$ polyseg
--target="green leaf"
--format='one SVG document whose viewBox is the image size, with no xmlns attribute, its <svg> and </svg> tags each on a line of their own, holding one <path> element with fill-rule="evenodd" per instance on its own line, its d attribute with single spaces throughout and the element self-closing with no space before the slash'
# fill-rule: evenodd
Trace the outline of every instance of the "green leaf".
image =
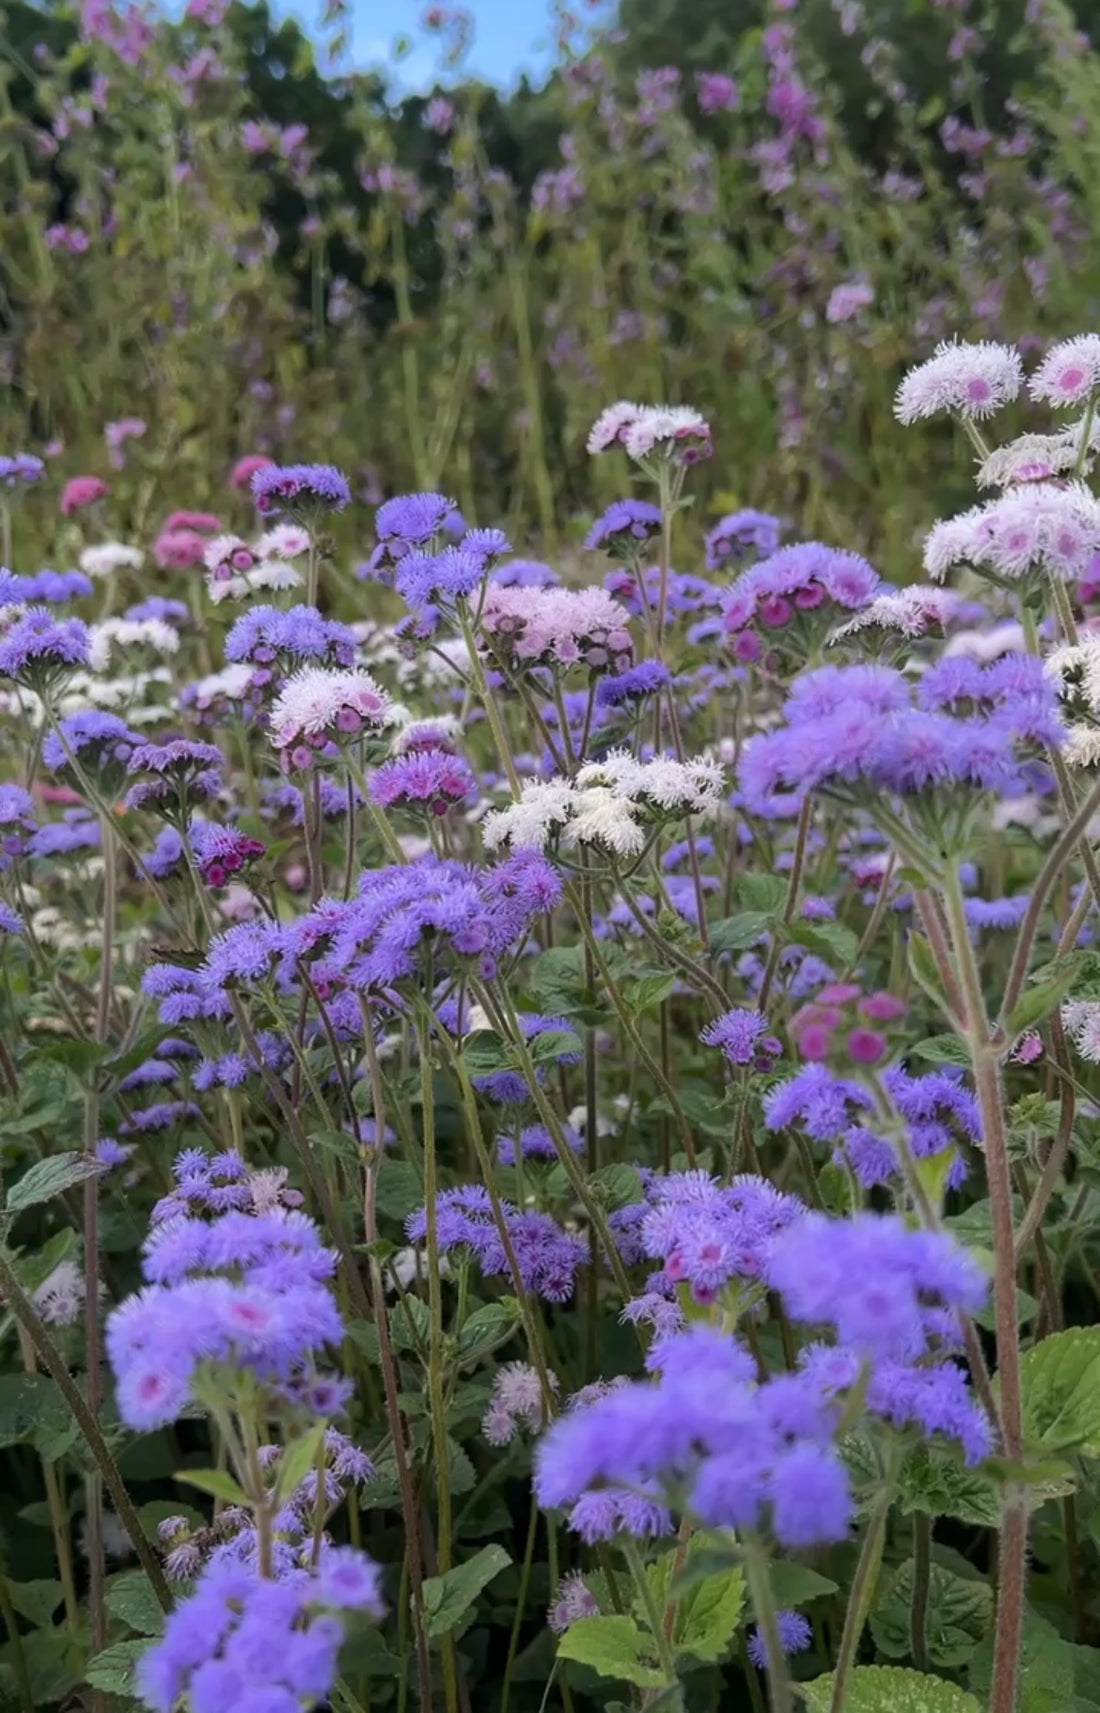
<svg viewBox="0 0 1100 1713">
<path fill-rule="evenodd" d="M 458 1357 L 461 1362 L 471 1362 L 494 1350 L 512 1336 L 521 1319 L 518 1302 L 513 1298 L 484 1305 L 468 1316 L 460 1332 L 458 1344 Z"/>
<path fill-rule="evenodd" d="M 322 1128 L 310 1131 L 308 1137 L 310 1146 L 356 1167 L 362 1167 L 364 1151 L 362 1145 L 348 1132 Z"/>
<path fill-rule="evenodd" d="M 426 1631 L 429 1637 L 438 1638 L 453 1631 L 491 1580 L 512 1562 L 507 1552 L 497 1543 L 485 1547 L 471 1559 L 442 1575 L 424 1580 L 423 1594 L 426 1617 Z"/>
<path fill-rule="evenodd" d="M 165 1621 L 165 1613 L 145 1572 L 140 1570 L 131 1570 L 111 1579 L 107 1587 L 106 1604 L 112 1614 L 142 1636 L 156 1636 L 162 1631 Z"/>
<path fill-rule="evenodd" d="M 1100 1457 L 1100 1326 L 1072 1328 L 1049 1336 L 1026 1352 L 1021 1361 L 1021 1382 L 1026 1437 L 1047 1451 L 1077 1450 L 1087 1456 Z"/>
<path fill-rule="evenodd" d="M 950 1015 L 950 1010 L 934 954 L 930 943 L 926 937 L 914 931 L 910 931 L 907 944 L 908 962 L 910 971 L 914 979 L 924 992 L 936 1003 L 939 1008 Z"/>
<path fill-rule="evenodd" d="M 35 1052 L 38 1057 L 64 1066 L 82 1079 L 103 1059 L 107 1050 L 102 1044 L 76 1037 L 63 1037 L 36 1041 Z"/>
<path fill-rule="evenodd" d="M 320 1420 L 309 1431 L 290 1442 L 283 1450 L 278 1461 L 276 1484 L 276 1494 L 283 1503 L 299 1487 L 316 1464 L 318 1452 L 324 1440 L 327 1424 Z"/>
<path fill-rule="evenodd" d="M 231 1504 L 248 1506 L 247 1496 L 233 1477 L 226 1471 L 211 1469 L 187 1470 L 176 1471 L 175 1479 Z"/>
<path fill-rule="evenodd" d="M 1064 970 L 1034 982 L 1024 991 L 1013 1010 L 1005 1021 L 1005 1029 L 1011 1041 L 1021 1033 L 1045 1020 L 1057 1007 L 1073 985 L 1074 972 Z"/>
<path fill-rule="evenodd" d="M 738 876 L 735 889 L 736 900 L 748 910 L 772 915 L 778 912 L 786 902 L 788 891 L 788 880 L 771 873 L 748 870 Z"/>
<path fill-rule="evenodd" d="M 13 1215 L 30 1207 L 47 1201 L 75 1186 L 101 1174 L 105 1168 L 96 1160 L 74 1152 L 51 1156 L 35 1163 L 12 1187 L 7 1196 L 7 1211 Z"/>
<path fill-rule="evenodd" d="M 52 1379 L 39 1373 L 8 1373 L 0 1376 L 0 1448 L 29 1440 L 47 1461 L 54 1461 L 72 1446 L 78 1435 L 78 1430 L 61 1393 Z"/>
<path fill-rule="evenodd" d="M 971 1057 L 965 1042 L 953 1032 L 934 1036 L 914 1044 L 910 1050 L 915 1056 L 933 1063 L 944 1063 L 967 1067 L 971 1065 Z"/>
<path fill-rule="evenodd" d="M 911 1454 L 903 1464 L 898 1487 L 900 1509 L 904 1515 L 920 1512 L 933 1516 L 947 1516 L 972 1525 L 991 1528 L 1000 1526 L 1001 1506 L 998 1489 L 989 1478 L 976 1470 L 968 1468 L 949 1454 L 930 1447 L 922 1447 Z"/>
<path fill-rule="evenodd" d="M 676 1655 L 686 1654 L 701 1662 L 716 1662 L 721 1659 L 737 1631 L 745 1604 L 746 1592 L 744 1574 L 738 1566 L 704 1579 L 683 1596 L 678 1606 L 672 1640 Z"/>
<path fill-rule="evenodd" d="M 649 1688 L 664 1686 L 664 1674 L 652 1663 L 656 1658 L 655 1643 L 631 1618 L 620 1614 L 581 1618 L 571 1625 L 559 1642 L 558 1657 L 587 1666 L 602 1676 Z"/>
<path fill-rule="evenodd" d="M 862 1666 L 853 1670 L 850 1676 L 844 1701 L 845 1713 L 982 1713 L 979 1701 L 955 1685 L 933 1675 L 896 1667 Z M 832 1700 L 834 1675 L 830 1673 L 800 1686 L 808 1713 L 829 1713 Z"/>
<path fill-rule="evenodd" d="M 797 918 L 787 928 L 788 938 L 806 947 L 812 952 L 844 968 L 854 964 L 859 946 L 858 938 L 852 930 L 843 924 L 833 921 L 820 921 L 810 922 Z"/>
<path fill-rule="evenodd" d="M 11 1582 L 8 1587 L 11 1602 L 16 1612 L 37 1628 L 48 1626 L 63 1597 L 63 1584 L 57 1579 L 36 1579 L 21 1583 Z"/>
<path fill-rule="evenodd" d="M 650 1011 L 654 1011 L 673 993 L 677 978 L 674 972 L 656 972 L 641 976 L 627 986 L 624 995 L 625 1002 L 632 1015 L 636 1017 Z"/>
<path fill-rule="evenodd" d="M 410 1161 L 384 1158 L 379 1163 L 377 1176 L 376 1207 L 379 1215 L 394 1220 L 402 1220 L 424 1203 L 423 1181 Z"/>
<path fill-rule="evenodd" d="M 580 1054 L 583 1050 L 583 1044 L 580 1037 L 572 1030 L 547 1030 L 532 1037 L 528 1043 L 528 1051 L 534 1063 L 539 1064 L 553 1062 L 567 1055 Z"/>
<path fill-rule="evenodd" d="M 712 924 L 709 931 L 710 947 L 716 953 L 748 950 L 773 928 L 773 915 L 756 909 L 737 913 Z"/>
<path fill-rule="evenodd" d="M 813 1600 L 836 1592 L 839 1584 L 807 1567 L 792 1561 L 775 1560 L 770 1564 L 770 1578 L 773 1598 L 778 1609 L 782 1610 L 796 1608 Z"/>
<path fill-rule="evenodd" d="M 390 1310 L 390 1328 L 392 1341 L 398 1350 L 426 1351 L 430 1336 L 430 1317 L 428 1307 L 420 1298 L 407 1294 Z"/>
<path fill-rule="evenodd" d="M 135 1673 L 137 1664 L 151 1644 L 148 1638 L 119 1641 L 93 1657 L 87 1664 L 84 1674 L 86 1681 L 94 1688 L 108 1694 L 133 1697 L 135 1693 Z"/>
<path fill-rule="evenodd" d="M 597 1199 L 606 1207 L 615 1210 L 643 1200 L 642 1182 L 636 1167 L 620 1162 L 603 1167 L 588 1179 L 589 1188 L 595 1191 Z"/>
<path fill-rule="evenodd" d="M 31 1294 L 45 1281 L 61 1262 L 73 1255 L 79 1245 L 76 1231 L 68 1224 L 52 1235 L 37 1251 L 20 1254 L 13 1264 L 20 1283 Z"/>
<path fill-rule="evenodd" d="M 466 1037 L 461 1053 L 461 1057 L 470 1077 L 486 1076 L 513 1066 L 513 1056 L 509 1045 L 501 1036 L 490 1030 L 477 1030 Z"/>
<path fill-rule="evenodd" d="M 1073 1707 L 1075 1665 L 1074 1650 L 1047 1621 L 1031 1611 L 1026 1611 L 1020 1660 L 1019 1713 L 1066 1713 Z M 991 1635 L 983 1639 L 971 1659 L 968 1676 L 970 1688 L 984 1700 L 988 1694 L 992 1677 L 993 1639 Z"/>
<path fill-rule="evenodd" d="M 981 1579 L 959 1577 L 935 1561 L 930 1568 L 926 1632 L 929 1661 L 938 1668 L 957 1669 L 966 1663 L 992 1622 L 993 1602 L 992 1589 Z M 915 1563 L 911 1558 L 900 1565 L 881 1592 L 870 1619 L 872 1634 L 880 1652 L 895 1659 L 911 1657 L 910 1623 Z"/>
</svg>

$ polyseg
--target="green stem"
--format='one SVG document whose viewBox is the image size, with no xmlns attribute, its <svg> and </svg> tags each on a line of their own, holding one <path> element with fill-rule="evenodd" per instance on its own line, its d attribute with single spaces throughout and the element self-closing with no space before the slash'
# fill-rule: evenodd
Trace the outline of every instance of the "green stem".
<svg viewBox="0 0 1100 1713">
<path fill-rule="evenodd" d="M 521 1573 L 520 1584 L 503 1677 L 500 1706 L 500 1713 L 508 1713 L 512 1674 L 516 1659 L 531 1576 L 539 1515 L 539 1507 L 537 1499 L 533 1494 L 530 1508 L 528 1528 Z"/>
<path fill-rule="evenodd" d="M 745 1572 L 754 1612 L 760 1630 L 767 1662 L 767 1688 L 771 1713 L 791 1713 L 792 1699 L 786 1660 L 779 1633 L 777 1610 L 772 1589 L 767 1554 L 758 1538 L 750 1534 L 743 1541 Z"/>
<path fill-rule="evenodd" d="M 910 1652 L 916 1669 L 923 1672 L 930 1671 L 927 1637 L 928 1611 L 931 1566 L 932 1518 L 926 1513 L 918 1510 L 914 1515 L 914 1564 L 913 1585 L 910 1612 Z"/>
<path fill-rule="evenodd" d="M 861 1549 L 849 1597 L 839 1654 L 835 1671 L 830 1713 L 843 1713 L 847 1696 L 849 1678 L 854 1665 L 859 1642 L 872 1604 L 882 1559 L 886 1523 L 891 1497 L 891 1487 L 885 1483 L 876 1496 Z"/>
<path fill-rule="evenodd" d="M 624 1533 L 618 1541 L 628 1565 L 653 1637 L 666 1687 L 673 1687 L 677 1680 L 671 1643 L 665 1632 L 660 1609 L 657 1603 L 640 1549 L 632 1536 Z"/>
</svg>

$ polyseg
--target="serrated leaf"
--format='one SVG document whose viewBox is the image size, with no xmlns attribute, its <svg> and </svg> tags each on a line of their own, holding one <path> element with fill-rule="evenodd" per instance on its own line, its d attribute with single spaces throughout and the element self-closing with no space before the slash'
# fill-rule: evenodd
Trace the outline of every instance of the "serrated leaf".
<svg viewBox="0 0 1100 1713">
<path fill-rule="evenodd" d="M 596 1190 L 599 1198 L 605 1206 L 617 1210 L 625 1206 L 642 1201 L 643 1197 L 642 1183 L 637 1168 L 620 1161 L 603 1167 L 589 1178 L 589 1187 Z"/>
<path fill-rule="evenodd" d="M 674 972 L 659 972 L 641 976 L 627 986 L 624 995 L 625 1002 L 632 1015 L 636 1017 L 650 1011 L 655 1011 L 674 991 L 677 978 Z"/>
<path fill-rule="evenodd" d="M 953 1670 L 964 1666 L 993 1621 L 993 1597 L 991 1588 L 981 1579 L 959 1577 L 935 1561 L 930 1567 L 926 1631 L 928 1658 L 934 1666 Z M 880 1652 L 897 1660 L 911 1656 L 910 1617 L 913 1598 L 915 1562 L 911 1558 L 900 1565 L 881 1592 L 870 1618 L 871 1631 Z"/>
<path fill-rule="evenodd" d="M 84 1676 L 92 1687 L 106 1694 L 133 1697 L 135 1690 L 135 1674 L 137 1664 L 152 1644 L 149 1638 L 119 1641 L 93 1657 L 85 1667 Z"/>
<path fill-rule="evenodd" d="M 485 1547 L 471 1559 L 440 1576 L 427 1579 L 422 1586 L 426 1618 L 425 1626 L 428 1636 L 435 1639 L 452 1632 L 490 1581 L 512 1562 L 508 1553 L 497 1543 Z"/>
<path fill-rule="evenodd" d="M 1025 1353 L 1021 1361 L 1021 1384 L 1026 1437 L 1048 1451 L 1076 1450 L 1088 1456 L 1100 1457 L 1100 1326 L 1072 1328 L 1050 1335 Z"/>
<path fill-rule="evenodd" d="M 308 1138 L 310 1146 L 357 1167 L 362 1167 L 364 1151 L 362 1145 L 348 1132 L 322 1128 L 310 1131 Z"/>
<path fill-rule="evenodd" d="M 980 1704 L 973 1696 L 941 1678 L 906 1668 L 873 1666 L 862 1666 L 854 1669 L 850 1675 L 844 1700 L 845 1713 L 983 1713 Z M 808 1713 L 829 1713 L 832 1702 L 834 1675 L 830 1673 L 800 1686 Z"/>
<path fill-rule="evenodd" d="M 678 1604 L 672 1640 L 676 1655 L 686 1654 L 699 1661 L 713 1663 L 721 1659 L 737 1631 L 745 1604 L 746 1593 L 744 1572 L 736 1567 L 704 1579 L 687 1592 Z"/>
<path fill-rule="evenodd" d="M 211 1469 L 178 1470 L 174 1479 L 231 1504 L 248 1506 L 247 1496 L 233 1477 L 226 1471 Z"/>
<path fill-rule="evenodd" d="M 902 1515 L 920 1512 L 933 1516 L 947 1516 L 972 1525 L 997 1529 L 1001 1518 L 1001 1503 L 997 1487 L 988 1477 L 976 1470 L 965 1467 L 960 1461 L 937 1449 L 922 1447 L 912 1453 L 902 1467 L 898 1485 L 898 1498 Z"/>
<path fill-rule="evenodd" d="M 513 1055 L 508 1043 L 501 1036 L 490 1030 L 477 1030 L 466 1037 L 460 1054 L 467 1071 L 471 1077 L 487 1076 L 514 1066 Z"/>
<path fill-rule="evenodd" d="M 564 1057 L 582 1054 L 583 1044 L 580 1037 L 573 1030 L 546 1030 L 532 1037 L 527 1044 L 528 1051 L 534 1063 L 539 1064 L 554 1062 Z"/>
<path fill-rule="evenodd" d="M 35 1163 L 12 1187 L 7 1196 L 7 1212 L 13 1215 L 54 1198 L 67 1190 L 102 1174 L 104 1167 L 96 1159 L 74 1152 L 69 1152 L 48 1157 Z"/>
<path fill-rule="evenodd" d="M 78 1436 L 78 1430 L 61 1393 L 53 1379 L 39 1373 L 9 1373 L 0 1375 L 0 1448 L 28 1440 L 47 1461 L 54 1461 L 72 1445 Z"/>
<path fill-rule="evenodd" d="M 406 1294 L 390 1311 L 390 1329 L 392 1342 L 398 1350 L 409 1350 L 422 1351 L 426 1349 L 430 1338 L 430 1318 L 428 1306 L 418 1297 Z"/>
<path fill-rule="evenodd" d="M 652 1663 L 656 1657 L 654 1642 L 632 1618 L 622 1615 L 583 1617 L 573 1623 L 560 1639 L 557 1656 L 587 1666 L 602 1676 L 647 1688 L 662 1687 L 665 1680 L 661 1671 Z"/>
<path fill-rule="evenodd" d="M 165 1614 L 145 1571 L 133 1570 L 112 1578 L 107 1587 L 106 1600 L 109 1611 L 132 1629 L 144 1636 L 157 1636 L 164 1627 Z"/>
<path fill-rule="evenodd" d="M 396 1220 L 403 1220 L 424 1203 L 422 1179 L 410 1161 L 384 1158 L 379 1162 L 376 1191 L 376 1208 L 379 1215 Z"/>
</svg>

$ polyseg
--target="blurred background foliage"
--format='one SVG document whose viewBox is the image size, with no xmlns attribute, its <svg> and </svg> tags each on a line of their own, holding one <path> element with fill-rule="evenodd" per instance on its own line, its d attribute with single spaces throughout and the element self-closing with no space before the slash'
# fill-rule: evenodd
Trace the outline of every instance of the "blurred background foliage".
<svg viewBox="0 0 1100 1713">
<path fill-rule="evenodd" d="M 225 478 L 236 457 L 252 452 L 341 463 L 366 502 L 415 486 L 452 490 L 471 520 L 508 524 L 518 542 L 560 549 L 613 494 L 618 475 L 584 454 L 586 428 L 605 402 L 622 395 L 693 403 L 713 421 L 717 455 L 701 479 L 697 524 L 730 505 L 767 504 L 811 534 L 870 551 L 885 574 L 904 579 L 916 571 L 915 536 L 939 507 L 966 502 L 968 456 L 950 435 L 907 437 L 890 415 L 899 373 L 945 337 L 1018 339 L 1025 351 L 1097 323 L 1100 159 L 1100 12 L 1087 0 L 919 0 L 804 0 L 788 11 L 758 0 L 622 0 L 612 26 L 586 30 L 560 12 L 556 69 L 545 84 L 505 94 L 464 75 L 465 15 L 439 6 L 425 16 L 440 51 L 440 87 L 400 98 L 379 76 L 346 70 L 345 16 L 333 2 L 317 41 L 259 5 L 196 0 L 175 24 L 133 5 L 86 0 L 83 10 L 4 0 L 0 20 L 0 446 L 49 453 L 59 479 L 90 471 L 112 480 L 112 527 L 141 533 L 173 505 L 225 506 Z M 59 559 L 72 544 L 45 507 L 41 552 Z M 106 426 L 129 417 L 145 430 L 121 442 Z"/>
</svg>

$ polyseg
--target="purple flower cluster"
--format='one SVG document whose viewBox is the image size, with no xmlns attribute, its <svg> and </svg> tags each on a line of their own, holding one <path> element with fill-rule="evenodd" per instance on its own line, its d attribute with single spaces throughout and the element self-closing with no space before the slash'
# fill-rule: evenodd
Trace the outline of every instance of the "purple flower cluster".
<svg viewBox="0 0 1100 1713">
<path fill-rule="evenodd" d="M 13 783 L 0 783 L 0 872 L 5 871 L 14 860 L 34 849 L 29 835 L 35 835 L 38 828 L 32 797 L 24 788 Z"/>
<path fill-rule="evenodd" d="M 344 1613 L 364 1612 L 376 1618 L 383 1614 L 379 1566 L 356 1549 L 328 1547 L 312 1569 L 287 1572 L 276 1580 L 261 1576 L 253 1565 L 220 1558 L 207 1567 L 190 1597 L 171 1614 L 162 1638 L 140 1659 L 137 1690 L 152 1713 L 169 1713 L 183 1702 L 203 1713 L 299 1713 L 300 1709 L 326 1705 L 337 1676 L 339 1651 L 345 1637 Z"/>
<path fill-rule="evenodd" d="M 42 757 L 46 767 L 63 776 L 73 772 L 70 756 L 74 756 L 81 772 L 96 782 L 103 796 L 113 798 L 127 774 L 134 754 L 141 745 L 141 739 L 117 715 L 97 710 L 88 710 L 69 715 L 60 722 L 59 731 L 47 733 L 42 745 Z"/>
<path fill-rule="evenodd" d="M 649 1289 L 668 1292 L 683 1282 L 689 1286 L 695 1302 L 712 1304 L 729 1280 L 755 1280 L 764 1276 L 777 1235 L 802 1221 L 806 1210 L 798 1198 L 776 1190 L 765 1178 L 749 1175 L 739 1176 L 724 1188 L 703 1171 L 687 1171 L 654 1178 L 647 1188 L 648 1209 L 641 1221 L 639 1235 L 643 1253 L 662 1262 L 662 1271 L 649 1281 Z"/>
<path fill-rule="evenodd" d="M 154 1222 L 143 1248 L 143 1271 L 147 1286 L 112 1313 L 106 1327 L 106 1346 L 116 1380 L 119 1413 L 131 1427 L 146 1431 L 174 1420 L 203 1384 L 200 1374 L 216 1363 L 231 1371 L 245 1370 L 280 1396 L 315 1405 L 316 1360 L 325 1346 L 338 1344 L 344 1331 L 329 1284 L 335 1272 L 335 1254 L 323 1245 L 318 1227 L 300 1211 L 277 1208 L 257 1214 L 232 1209 L 211 1219 L 182 1215 Z M 218 1383 L 223 1390 L 233 1383 L 225 1374 Z"/>
<path fill-rule="evenodd" d="M 88 596 L 93 592 L 92 580 L 81 571 L 61 572 L 48 568 L 31 575 L 18 576 L 0 568 L 0 607 L 8 605 L 25 605 L 40 602 L 59 603 Z"/>
<path fill-rule="evenodd" d="M 263 668 L 277 666 L 284 671 L 290 671 L 308 661 L 348 668 L 355 663 L 356 641 L 351 628 L 337 621 L 324 619 L 315 607 L 298 605 L 284 612 L 269 606 L 255 606 L 236 620 L 225 641 L 225 659 L 234 663 L 249 663 Z"/>
<path fill-rule="evenodd" d="M 277 510 L 303 514 L 319 511 L 343 511 L 351 502 L 351 492 L 346 478 L 335 466 L 308 464 L 282 466 L 268 464 L 256 470 L 251 479 L 251 490 L 259 511 L 264 514 Z"/>
<path fill-rule="evenodd" d="M 391 581 L 394 567 L 410 552 L 425 548 L 445 535 L 453 536 L 460 533 L 463 527 L 461 517 L 455 502 L 440 494 L 424 492 L 395 497 L 378 508 L 375 522 L 377 543 L 361 575 L 378 575 L 381 581 Z"/>
<path fill-rule="evenodd" d="M 661 532 L 662 520 L 661 508 L 649 502 L 627 499 L 613 502 L 591 528 L 585 539 L 584 546 L 591 550 L 602 549 L 616 557 L 633 558 L 638 554 L 640 546 Z"/>
<path fill-rule="evenodd" d="M 734 636 L 733 653 L 742 662 L 755 661 L 776 645 L 777 634 L 794 625 L 791 637 L 800 638 L 805 628 L 805 615 L 815 613 L 814 633 L 836 623 L 836 609 L 851 613 L 870 603 L 883 586 L 877 572 L 857 554 L 837 550 L 816 542 L 803 542 L 779 550 L 741 574 L 729 590 L 723 606 L 722 627 Z"/>
<path fill-rule="evenodd" d="M 968 694 L 952 697 L 945 683 L 955 675 L 934 670 L 917 691 L 901 672 L 882 666 L 824 667 L 795 679 L 785 706 L 785 725 L 750 740 L 742 756 L 740 786 L 746 808 L 769 817 L 793 812 L 811 789 L 826 789 L 847 799 L 872 800 L 875 793 L 911 794 L 959 786 L 1011 796 L 1025 793 L 1030 777 L 1022 746 L 1060 745 L 1064 738 L 1055 688 L 1038 659 L 1009 654 L 987 666 L 952 659 L 941 664 L 945 668 L 963 667 Z M 957 715 L 944 709 L 961 706 L 967 710 Z"/>
<path fill-rule="evenodd" d="M 188 806 L 215 797 L 222 786 L 223 753 L 215 746 L 183 739 L 174 739 L 161 744 L 141 744 L 132 752 L 128 770 L 131 775 L 146 773 L 154 777 L 136 784 L 127 793 L 126 806 L 131 809 L 149 809 L 169 817 L 186 813 Z"/>
<path fill-rule="evenodd" d="M 730 563 L 743 564 L 746 560 L 767 558 L 775 553 L 779 545 L 783 528 L 781 520 L 773 515 L 749 509 L 745 509 L 724 516 L 705 536 L 706 563 L 709 570 L 718 570 Z"/>
<path fill-rule="evenodd" d="M 573 1294 L 576 1271 L 589 1257 L 586 1239 L 562 1229 L 548 1214 L 520 1210 L 506 1202 L 501 1204 L 503 1219 L 524 1287 L 551 1302 L 567 1302 Z M 461 1247 L 472 1251 L 486 1277 L 510 1273 L 509 1260 L 495 1219 L 489 1192 L 478 1184 L 441 1192 L 436 1201 L 436 1226 L 440 1251 Z M 427 1209 L 420 1209 L 406 1219 L 406 1232 L 411 1242 L 423 1242 L 427 1235 Z"/>
<path fill-rule="evenodd" d="M 42 480 L 45 474 L 45 465 L 42 459 L 34 455 L 23 453 L 0 456 L 0 486 L 11 491 L 21 484 L 28 486 Z"/>
<path fill-rule="evenodd" d="M 468 764 L 461 758 L 442 748 L 419 748 L 406 755 L 394 758 L 377 768 L 370 781 L 371 799 L 383 809 L 398 808 L 435 816 L 445 815 L 452 807 L 472 797 L 477 792 L 477 781 Z"/>
<path fill-rule="evenodd" d="M 47 607 L 30 607 L 20 613 L 7 629 L 0 628 L 0 678 L 6 677 L 40 691 L 47 691 L 78 668 L 89 664 L 90 634 L 86 625 L 76 619 L 56 620 Z"/>
</svg>

